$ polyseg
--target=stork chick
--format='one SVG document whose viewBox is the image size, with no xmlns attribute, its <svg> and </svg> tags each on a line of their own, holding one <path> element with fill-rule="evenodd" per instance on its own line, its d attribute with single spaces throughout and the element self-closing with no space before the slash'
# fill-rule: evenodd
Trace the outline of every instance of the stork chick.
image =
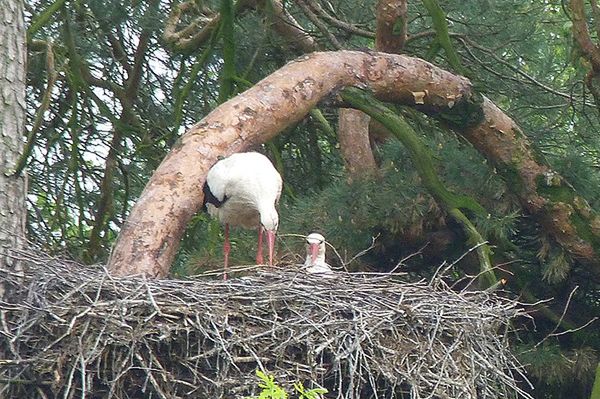
<svg viewBox="0 0 600 399">
<path fill-rule="evenodd" d="M 306 238 L 307 245 L 306 247 L 307 253 L 304 265 L 305 271 L 311 274 L 316 274 L 333 275 L 333 272 L 329 264 L 326 263 L 325 258 L 325 239 L 320 233 L 311 233 Z"/>
<path fill-rule="evenodd" d="M 229 226 L 239 226 L 249 229 L 258 228 L 258 245 L 256 259 L 257 264 L 264 264 L 262 251 L 263 231 L 267 235 L 269 266 L 273 265 L 275 238 L 279 220 L 276 208 L 282 189 L 282 180 L 280 175 L 267 157 L 256 152 L 247 152 L 234 154 L 217 162 L 208 172 L 203 188 L 204 196 L 204 205 L 210 215 L 217 218 L 225 225 L 224 260 L 225 274 L 228 267 L 230 249 L 229 236 Z"/>
</svg>

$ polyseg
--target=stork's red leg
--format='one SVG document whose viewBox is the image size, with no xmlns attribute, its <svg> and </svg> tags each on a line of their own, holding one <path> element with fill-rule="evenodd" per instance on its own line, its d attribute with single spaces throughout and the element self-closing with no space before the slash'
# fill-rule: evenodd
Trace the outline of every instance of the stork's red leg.
<svg viewBox="0 0 600 399">
<path fill-rule="evenodd" d="M 229 240 L 229 224 L 227 223 L 226 222 L 225 227 L 223 252 L 224 254 L 224 272 L 223 277 L 225 281 L 227 278 L 228 262 L 230 250 L 231 248 Z"/>
<path fill-rule="evenodd" d="M 259 225 L 258 230 L 258 245 L 256 259 L 256 263 L 257 265 L 262 264 L 264 264 L 263 253 L 262 255 L 263 247 L 262 243 L 263 239 L 263 229 L 261 225 Z"/>
</svg>

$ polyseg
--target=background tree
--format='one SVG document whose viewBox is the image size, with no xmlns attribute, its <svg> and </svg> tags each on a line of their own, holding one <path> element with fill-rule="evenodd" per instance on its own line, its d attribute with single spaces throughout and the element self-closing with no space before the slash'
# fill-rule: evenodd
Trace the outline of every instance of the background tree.
<svg viewBox="0 0 600 399">
<path fill-rule="evenodd" d="M 3 22 L 0 26 L 0 46 L 4 56 L 0 64 L 0 72 L 2 79 L 0 98 L 2 104 L 0 114 L 0 152 L 2 156 L 0 162 L 0 268 L 14 269 L 19 267 L 14 258 L 6 257 L 6 253 L 13 248 L 24 247 L 26 212 L 25 202 L 26 190 L 26 179 L 24 175 L 15 175 L 15 168 L 23 146 L 22 139 L 25 127 L 25 83 L 26 63 L 25 28 L 23 9 L 22 1 L 13 2 L 1 0 L 0 5 L 0 17 Z M 3 287 L 0 287 L 0 298 L 3 294 Z"/>
<path fill-rule="evenodd" d="M 468 75 L 478 93 L 486 95 L 517 123 L 533 145 L 535 161 L 564 176 L 577 195 L 548 175 L 545 195 L 558 195 L 559 200 L 585 199 L 591 210 L 598 210 L 598 118 L 589 76 L 594 70 L 578 43 L 583 21 L 595 27 L 595 1 L 558 4 L 535 1 L 456 2 L 340 1 L 236 1 L 232 8 L 233 23 L 225 30 L 220 12 L 224 1 L 144 2 L 41 0 L 26 3 L 28 28 L 28 121 L 25 154 L 17 163 L 17 171 L 27 167 L 30 174 L 28 235 L 52 252 L 64 252 L 87 262 L 105 261 L 120 228 L 153 171 L 183 133 L 217 106 L 226 97 L 243 91 L 299 55 L 317 48 L 325 50 L 375 48 L 374 40 L 384 38 L 381 28 L 386 6 L 406 7 L 385 26 L 404 43 L 397 46 L 407 55 L 418 56 L 454 73 Z M 326 102 L 259 148 L 270 156 L 284 175 L 285 187 L 281 211 L 283 232 L 302 234 L 319 228 L 347 260 L 376 240 L 373 250 L 344 266 L 350 269 L 391 270 L 409 254 L 420 251 L 400 267 L 413 279 L 431 276 L 443 260 L 454 260 L 471 247 L 463 232 L 423 185 L 407 149 L 369 124 L 380 179 L 355 179 L 348 184 L 337 136 L 337 109 Z M 578 328 L 599 313 L 598 283 L 589 266 L 550 230 L 553 221 L 537 218 L 527 206 L 527 196 L 518 194 L 519 180 L 510 178 L 511 169 L 485 157 L 468 142 L 448 129 L 458 121 L 433 119 L 406 107 L 392 106 L 420 136 L 436 161 L 438 178 L 454 193 L 471 197 L 486 209 L 487 215 L 470 215 L 477 230 L 493 244 L 493 261 L 509 292 L 527 299 L 555 298 L 535 312 L 537 330 L 528 327 L 517 341 L 537 383 L 538 397 L 587 396 L 600 347 L 597 324 L 570 334 L 554 336 L 535 346 L 546 335 Z M 187 228 L 173 273 L 182 274 L 220 265 L 221 238 L 215 223 L 198 213 Z M 449 279 L 463 287 L 462 277 L 478 274 L 478 259 L 469 255 L 452 267 Z M 239 255 L 254 242 L 241 233 L 233 243 Z M 291 259 L 300 240 L 283 237 Z M 576 232 L 591 225 L 571 217 Z M 597 246 L 593 231 L 586 230 L 592 253 Z M 592 43 L 598 40 L 596 28 L 586 30 Z M 225 53 L 232 41 L 235 49 L 233 58 Z M 252 261 L 252 250 L 248 255 L 231 261 Z M 340 267 L 344 260 L 330 259 Z M 567 301 L 568 312 L 560 318 Z"/>
<path fill-rule="evenodd" d="M 3 56 L 0 62 L 0 75 L 2 80 L 0 94 L 0 159 L 0 267 L 2 273 L 13 272 L 19 272 L 23 269 L 16 257 L 9 256 L 13 249 L 22 249 L 25 245 L 25 232 L 26 212 L 25 199 L 27 187 L 26 177 L 22 175 L 15 175 L 15 167 L 23 146 L 22 138 L 25 130 L 25 102 L 26 46 L 23 1 L 16 1 L 0 0 L 0 46 Z M 0 284 L 0 300 L 4 300 L 14 288 L 9 285 Z M 0 320 L 5 321 L 6 316 L 4 311 L 0 311 Z M 0 357 L 7 358 L 3 350 L 0 350 Z M 5 375 L 3 370 L 0 374 L 0 379 Z M 5 382 L 0 382 L 1 387 Z"/>
</svg>

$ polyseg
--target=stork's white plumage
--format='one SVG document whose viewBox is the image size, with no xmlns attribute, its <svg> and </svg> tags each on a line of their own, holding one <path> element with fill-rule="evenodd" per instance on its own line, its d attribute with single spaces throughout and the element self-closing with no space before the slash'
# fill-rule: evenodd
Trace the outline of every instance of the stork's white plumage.
<svg viewBox="0 0 600 399">
<path fill-rule="evenodd" d="M 279 217 L 275 207 L 279 199 L 282 188 L 282 178 L 268 158 L 261 154 L 254 152 L 247 152 L 234 154 L 217 162 L 209 171 L 203 188 L 204 194 L 204 204 L 210 216 L 217 217 L 225 226 L 224 263 L 227 269 L 230 248 L 229 239 L 229 225 L 240 226 L 246 228 L 258 228 L 258 235 L 257 264 L 263 264 L 262 247 L 263 231 L 266 231 L 269 251 L 269 266 L 273 263 L 275 236 L 278 227 Z"/>
<path fill-rule="evenodd" d="M 307 247 L 306 245 L 307 253 L 304 265 L 305 271 L 311 274 L 318 274 L 330 276 L 333 276 L 333 272 L 329 264 L 326 263 L 325 258 L 325 239 L 320 233 L 311 233 L 306 237 Z"/>
</svg>

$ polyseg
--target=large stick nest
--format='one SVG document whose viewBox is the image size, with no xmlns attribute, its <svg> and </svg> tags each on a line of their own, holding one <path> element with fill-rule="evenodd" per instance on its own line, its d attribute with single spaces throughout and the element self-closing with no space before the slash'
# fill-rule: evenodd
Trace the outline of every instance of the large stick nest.
<svg viewBox="0 0 600 399">
<path fill-rule="evenodd" d="M 523 313 L 516 303 L 487 292 L 454 292 L 439 284 L 397 282 L 391 276 L 339 274 L 334 280 L 307 275 L 291 267 L 285 270 L 260 268 L 245 276 L 224 280 L 204 277 L 187 280 L 148 280 L 139 277 L 113 278 L 101 267 L 87 267 L 26 252 L 12 253 L 26 264 L 24 273 L 0 269 L 0 282 L 8 292 L 0 306 L 0 367 L 4 397 L 172 398 L 185 397 L 236 398 L 257 393 L 256 368 L 272 374 L 283 387 L 297 381 L 329 388 L 328 398 L 497 398 L 530 397 L 518 387 L 525 381 L 522 369 L 509 350 L 507 339 L 509 321 Z"/>
</svg>

